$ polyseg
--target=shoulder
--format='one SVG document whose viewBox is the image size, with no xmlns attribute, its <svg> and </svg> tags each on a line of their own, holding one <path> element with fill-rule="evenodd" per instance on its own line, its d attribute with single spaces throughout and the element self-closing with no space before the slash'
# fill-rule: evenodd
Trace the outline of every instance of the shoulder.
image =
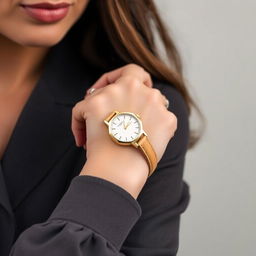
<svg viewBox="0 0 256 256">
<path fill-rule="evenodd" d="M 166 97 L 169 101 L 169 106 L 168 110 L 175 114 L 177 118 L 177 129 L 174 135 L 168 144 L 166 151 L 161 161 L 163 162 L 168 159 L 177 160 L 185 156 L 188 147 L 189 139 L 189 114 L 186 102 L 183 96 L 179 90 L 172 84 L 167 82 L 163 82 L 158 80 L 153 80 L 153 86 L 161 91 Z"/>
</svg>

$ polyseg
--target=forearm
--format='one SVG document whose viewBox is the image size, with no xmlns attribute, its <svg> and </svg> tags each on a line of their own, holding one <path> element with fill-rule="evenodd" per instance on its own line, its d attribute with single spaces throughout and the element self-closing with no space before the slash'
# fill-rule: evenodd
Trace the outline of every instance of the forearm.
<svg viewBox="0 0 256 256">
<path fill-rule="evenodd" d="M 111 145 L 105 149 L 101 149 L 101 152 L 96 152 L 89 157 L 86 162 L 80 174 L 81 175 L 87 175 L 96 176 L 107 180 L 116 184 L 124 189 L 132 195 L 136 199 L 143 187 L 146 181 L 148 176 L 149 168 L 146 161 L 143 156 L 139 150 L 131 146 L 125 147 L 113 144 Z"/>
</svg>

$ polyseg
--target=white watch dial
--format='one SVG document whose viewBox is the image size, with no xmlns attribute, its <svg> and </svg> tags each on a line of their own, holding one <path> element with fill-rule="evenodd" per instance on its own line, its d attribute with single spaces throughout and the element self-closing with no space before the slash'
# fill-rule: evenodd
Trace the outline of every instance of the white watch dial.
<svg viewBox="0 0 256 256">
<path fill-rule="evenodd" d="M 137 138 L 140 134 L 141 130 L 141 126 L 139 120 L 138 122 L 137 118 L 130 114 L 126 113 L 122 113 L 117 115 L 110 121 L 109 127 L 110 131 L 110 133 L 118 140 L 124 142 L 130 142 Z"/>
</svg>

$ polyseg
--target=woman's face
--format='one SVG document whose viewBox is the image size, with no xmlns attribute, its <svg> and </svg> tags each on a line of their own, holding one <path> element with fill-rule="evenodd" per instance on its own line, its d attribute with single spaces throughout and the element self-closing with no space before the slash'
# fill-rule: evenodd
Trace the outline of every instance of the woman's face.
<svg viewBox="0 0 256 256">
<path fill-rule="evenodd" d="M 21 45 L 28 46 L 51 46 L 59 42 L 83 13 L 89 1 L 90 0 L 0 0 L 0 36 L 3 36 Z"/>
</svg>

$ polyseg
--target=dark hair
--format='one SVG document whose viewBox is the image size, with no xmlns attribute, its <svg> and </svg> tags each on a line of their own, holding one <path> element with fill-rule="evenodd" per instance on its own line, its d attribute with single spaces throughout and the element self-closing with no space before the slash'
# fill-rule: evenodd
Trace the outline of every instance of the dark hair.
<svg viewBox="0 0 256 256">
<path fill-rule="evenodd" d="M 204 116 L 192 98 L 187 88 L 183 74 L 181 58 L 172 38 L 171 38 L 166 26 L 159 16 L 156 6 L 152 0 L 90 0 L 83 15 L 73 27 L 70 32 L 72 36 L 73 43 L 78 44 L 82 47 L 81 51 L 86 51 L 85 57 L 89 61 L 91 65 L 104 72 L 112 70 L 129 63 L 135 63 L 141 66 L 154 77 L 160 80 L 171 84 L 177 88 L 184 98 L 190 115 L 193 106 L 203 122 Z M 199 130 L 190 130 L 190 136 L 188 148 L 192 148 L 201 138 L 203 129 Z M 155 34 L 154 29 L 155 29 L 163 45 L 167 58 L 168 63 L 161 59 L 160 55 L 155 43 Z"/>
</svg>

